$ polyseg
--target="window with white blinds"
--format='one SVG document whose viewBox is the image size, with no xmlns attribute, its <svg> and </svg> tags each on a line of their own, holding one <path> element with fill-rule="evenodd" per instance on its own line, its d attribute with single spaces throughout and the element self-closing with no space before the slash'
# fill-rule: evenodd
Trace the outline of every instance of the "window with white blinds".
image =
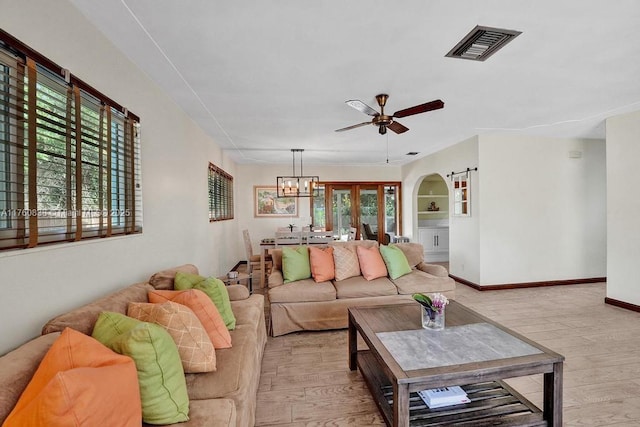
<svg viewBox="0 0 640 427">
<path fill-rule="evenodd" d="M 43 244 L 136 233 L 142 232 L 139 118 L 0 30 L 0 250 L 34 247 Z"/>
<path fill-rule="evenodd" d="M 233 177 L 225 171 L 210 163 L 209 164 L 208 172 L 209 210 L 209 222 L 234 219 L 233 198 Z"/>
</svg>

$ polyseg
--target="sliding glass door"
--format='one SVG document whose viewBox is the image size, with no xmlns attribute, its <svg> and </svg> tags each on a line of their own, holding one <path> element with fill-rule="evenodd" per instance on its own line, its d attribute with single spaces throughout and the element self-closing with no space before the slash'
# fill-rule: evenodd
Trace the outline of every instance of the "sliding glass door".
<svg viewBox="0 0 640 427">
<path fill-rule="evenodd" d="M 381 243 L 385 244 L 393 241 L 393 237 L 401 232 L 399 195 L 400 191 L 400 183 L 396 182 L 334 182 L 325 182 L 320 184 L 320 197 L 312 198 L 311 203 L 314 227 L 324 228 L 333 231 L 336 239 L 346 240 L 350 238 L 376 240 Z"/>
</svg>

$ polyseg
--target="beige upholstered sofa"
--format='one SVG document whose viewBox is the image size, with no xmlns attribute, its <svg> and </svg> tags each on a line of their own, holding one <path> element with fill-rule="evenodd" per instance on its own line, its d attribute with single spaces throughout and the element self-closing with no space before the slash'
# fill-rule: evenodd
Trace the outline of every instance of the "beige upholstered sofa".
<svg viewBox="0 0 640 427">
<path fill-rule="evenodd" d="M 424 262 L 422 245 L 415 243 L 399 243 L 394 245 L 403 251 L 412 269 L 410 273 L 393 280 L 388 277 L 382 277 L 367 281 L 362 275 L 339 281 L 334 280 L 318 283 L 312 278 L 285 283 L 282 271 L 282 249 L 275 249 L 272 254 L 274 267 L 268 281 L 268 294 L 270 305 L 270 335 L 275 336 L 303 330 L 341 329 L 348 327 L 348 307 L 365 306 L 403 302 L 411 299 L 413 293 L 441 293 L 451 299 L 455 299 L 455 281 L 449 277 L 446 269 L 439 265 L 428 264 Z M 365 240 L 343 242 L 331 242 L 331 246 L 378 246 L 377 241 Z"/>
<path fill-rule="evenodd" d="M 185 374 L 189 401 L 189 421 L 174 425 L 185 427 L 216 426 L 253 426 L 255 422 L 256 397 L 260 375 L 262 357 L 267 338 L 264 311 L 264 296 L 256 294 L 251 295 L 243 285 L 227 286 L 233 312 L 236 318 L 236 328 L 231 331 L 232 347 L 227 349 L 216 349 L 217 370 L 213 372 L 190 374 Z M 173 289 L 173 279 L 177 270 L 197 274 L 197 268 L 192 265 L 186 265 L 154 274 L 148 282 L 134 284 L 84 306 L 61 315 L 49 321 L 43 328 L 43 335 L 28 342 L 0 358 L 0 424 L 2 424 L 15 405 L 47 351 L 63 329 L 69 327 L 90 335 L 99 314 L 103 311 L 126 313 L 129 302 L 147 302 L 147 291 L 155 289 Z"/>
</svg>

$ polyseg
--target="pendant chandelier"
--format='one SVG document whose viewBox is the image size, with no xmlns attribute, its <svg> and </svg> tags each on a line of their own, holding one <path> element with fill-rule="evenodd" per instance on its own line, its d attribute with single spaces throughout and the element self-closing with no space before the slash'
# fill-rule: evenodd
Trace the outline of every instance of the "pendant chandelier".
<svg viewBox="0 0 640 427">
<path fill-rule="evenodd" d="M 304 176 L 303 171 L 302 155 L 303 149 L 291 149 L 293 160 L 293 171 L 291 176 L 277 176 L 277 197 L 317 197 L 319 189 L 318 190 L 319 176 Z M 300 153 L 300 171 L 299 175 L 296 174 L 296 153 Z"/>
</svg>

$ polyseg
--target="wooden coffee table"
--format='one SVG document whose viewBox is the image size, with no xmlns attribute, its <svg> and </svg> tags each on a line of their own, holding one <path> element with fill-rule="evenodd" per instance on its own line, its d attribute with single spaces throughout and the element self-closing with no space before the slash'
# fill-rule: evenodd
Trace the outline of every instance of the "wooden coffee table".
<svg viewBox="0 0 640 427">
<path fill-rule="evenodd" d="M 564 357 L 502 326 L 452 300 L 446 310 L 446 328 L 442 331 L 425 330 L 421 326 L 420 307 L 418 303 L 399 304 L 370 307 L 349 308 L 349 363 L 351 371 L 359 368 L 387 424 L 395 426 L 418 426 L 439 425 L 562 426 L 562 377 Z M 422 389 L 459 385 L 470 395 L 471 403 L 430 410 L 416 393 Z M 544 373 L 544 402 L 542 411 L 505 383 L 502 379 Z M 358 332 L 368 346 L 365 350 L 357 350 Z"/>
</svg>

